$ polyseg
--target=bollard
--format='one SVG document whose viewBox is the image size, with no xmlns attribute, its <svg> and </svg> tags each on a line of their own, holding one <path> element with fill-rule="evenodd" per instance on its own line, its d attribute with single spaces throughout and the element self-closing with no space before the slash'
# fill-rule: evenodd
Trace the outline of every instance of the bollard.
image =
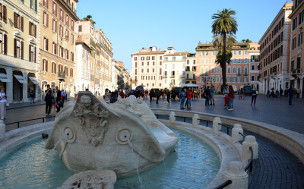
<svg viewBox="0 0 304 189">
<path fill-rule="evenodd" d="M 171 111 L 169 115 L 169 120 L 171 123 L 175 122 L 176 118 L 175 117 L 175 112 L 173 111 Z"/>
<path fill-rule="evenodd" d="M 3 120 L 0 120 L 0 135 L 5 134 L 6 126 Z"/>
<path fill-rule="evenodd" d="M 242 144 L 242 159 L 243 161 L 247 161 L 251 158 L 251 154 L 250 147 L 252 148 L 253 152 L 253 159 L 257 159 L 258 157 L 258 143 L 256 142 L 256 138 L 254 136 L 250 135 L 249 135 L 245 137 L 245 141 Z"/>
<path fill-rule="evenodd" d="M 221 123 L 222 123 L 220 118 L 219 117 L 215 117 L 213 121 L 213 131 L 215 132 L 219 132 L 221 129 Z"/>
<path fill-rule="evenodd" d="M 223 177 L 223 181 L 231 180 L 232 182 L 231 184 L 224 188 L 227 189 L 247 189 L 248 187 L 248 174 L 246 173 L 242 162 L 238 161 L 232 161 L 228 163 L 228 165 L 227 170 L 224 172 Z"/>
<path fill-rule="evenodd" d="M 234 126 L 232 130 L 232 138 L 231 138 L 233 143 L 242 141 L 243 140 L 243 136 L 242 133 L 243 135 L 243 130 L 241 125 L 239 124 L 234 124 Z"/>
<path fill-rule="evenodd" d="M 192 118 L 192 123 L 193 127 L 198 127 L 200 120 L 199 122 L 199 118 L 198 114 L 194 114 Z"/>
</svg>

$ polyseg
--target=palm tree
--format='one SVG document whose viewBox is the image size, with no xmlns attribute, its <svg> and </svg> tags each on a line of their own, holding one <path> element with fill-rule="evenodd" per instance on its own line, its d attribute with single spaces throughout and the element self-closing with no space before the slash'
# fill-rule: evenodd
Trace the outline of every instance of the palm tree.
<svg viewBox="0 0 304 189">
<path fill-rule="evenodd" d="M 221 49 L 219 49 L 219 53 L 223 53 L 221 63 L 220 65 L 222 69 L 223 87 L 227 86 L 226 85 L 226 51 L 227 35 L 236 34 L 238 23 L 237 25 L 236 17 L 232 16 L 236 14 L 237 13 L 233 10 L 227 9 L 223 9 L 222 11 L 215 14 L 213 14 L 212 19 L 214 19 L 212 26 L 212 32 L 216 35 L 220 35 L 224 38 L 222 43 L 223 45 Z"/>
</svg>

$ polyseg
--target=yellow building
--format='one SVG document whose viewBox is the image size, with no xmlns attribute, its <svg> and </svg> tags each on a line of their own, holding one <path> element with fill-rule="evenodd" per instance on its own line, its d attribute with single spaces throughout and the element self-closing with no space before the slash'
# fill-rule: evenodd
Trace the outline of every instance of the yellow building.
<svg viewBox="0 0 304 189">
<path fill-rule="evenodd" d="M 39 60 L 38 56 L 39 48 L 39 14 L 37 0 L 2 0 L 0 3 L 0 86 L 4 86 L 7 97 L 8 103 L 25 102 L 29 101 L 29 94 L 32 89 L 35 93 L 35 98 L 40 100 L 41 92 L 37 81 L 37 77 L 39 66 Z"/>
<path fill-rule="evenodd" d="M 41 32 L 40 39 L 40 71 L 39 69 L 41 85 L 43 93 L 49 87 L 54 88 L 58 86 L 60 90 L 66 90 L 68 94 L 73 94 L 75 90 L 74 84 L 75 60 L 75 33 L 74 31 L 75 23 L 79 20 L 76 14 L 76 4 L 79 0 L 42 0 L 39 2 L 40 12 L 40 28 Z"/>
</svg>

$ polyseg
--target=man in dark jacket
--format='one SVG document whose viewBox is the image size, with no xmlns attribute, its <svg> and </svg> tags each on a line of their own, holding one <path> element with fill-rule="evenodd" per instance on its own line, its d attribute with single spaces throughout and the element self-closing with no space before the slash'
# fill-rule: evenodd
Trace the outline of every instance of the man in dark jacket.
<svg viewBox="0 0 304 189">
<path fill-rule="evenodd" d="M 55 112 L 59 112 L 60 111 L 60 107 L 62 107 L 61 95 L 61 91 L 57 88 L 57 99 L 56 97 L 57 107 L 56 105 L 57 111 Z"/>
<path fill-rule="evenodd" d="M 46 96 L 45 95 L 46 109 L 46 116 L 49 116 L 51 111 L 52 105 L 52 97 L 51 90 L 48 90 Z"/>
</svg>

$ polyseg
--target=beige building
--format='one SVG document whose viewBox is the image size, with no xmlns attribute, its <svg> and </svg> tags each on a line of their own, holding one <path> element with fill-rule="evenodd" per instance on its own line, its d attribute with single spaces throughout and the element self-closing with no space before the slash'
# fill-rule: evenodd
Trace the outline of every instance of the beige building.
<svg viewBox="0 0 304 189">
<path fill-rule="evenodd" d="M 136 86 L 140 85 L 144 85 L 145 89 L 158 88 L 164 88 L 163 77 L 163 64 L 165 51 L 162 51 L 154 46 L 147 49 L 143 48 L 138 52 L 131 55 L 132 59 L 132 86 L 133 90 Z"/>
<path fill-rule="evenodd" d="M 196 84 L 196 54 L 188 54 L 186 58 L 185 75 L 185 84 L 192 83 L 192 84 Z"/>
<path fill-rule="evenodd" d="M 76 32 L 78 37 L 76 41 L 77 55 L 77 61 L 76 86 L 76 91 L 82 91 L 88 89 L 95 94 L 103 95 L 105 93 L 105 89 L 110 89 L 112 85 L 112 59 L 113 55 L 112 50 L 112 45 L 108 39 L 105 36 L 101 29 L 95 30 L 94 24 L 90 21 L 81 20 L 76 23 Z"/>
<path fill-rule="evenodd" d="M 227 64 L 226 69 L 226 77 L 228 85 L 232 85 L 235 91 L 241 88 L 245 85 L 248 85 L 252 82 L 249 81 L 249 69 L 252 63 L 250 59 L 254 55 L 258 55 L 258 43 L 235 43 L 232 47 L 232 56 L 230 64 Z M 212 43 L 203 44 L 199 43 L 196 49 L 196 57 L 197 61 L 196 72 L 196 83 L 201 86 L 215 86 L 216 91 L 220 91 L 222 83 L 222 69 L 219 64 L 216 64 L 216 57 L 218 50 L 214 48 Z M 252 77 L 255 82 L 258 80 L 257 73 L 251 72 Z M 257 67 L 253 68 L 257 70 Z"/>
<path fill-rule="evenodd" d="M 76 4 L 78 0 L 42 0 L 39 2 L 40 12 L 40 51 L 40 75 L 41 87 L 43 92 L 49 87 L 54 88 L 57 86 L 62 90 L 66 90 L 68 94 L 73 94 L 77 88 L 74 85 L 75 59 L 75 37 L 76 35 L 74 31 L 75 23 L 79 20 L 76 14 Z"/>
<path fill-rule="evenodd" d="M 300 93 L 299 97 L 303 98 L 304 96 L 304 63 L 303 65 L 304 58 L 302 58 L 302 56 L 304 57 L 304 52 L 303 33 L 304 23 L 303 25 L 304 17 L 304 1 L 298 0 L 293 0 L 293 12 L 289 15 L 289 19 L 290 17 L 292 23 L 290 37 L 291 42 L 290 51 L 290 65 L 288 69 L 288 70 L 291 75 L 291 80 L 290 82 L 293 87 L 297 89 Z"/>
<path fill-rule="evenodd" d="M 41 99 L 41 92 L 39 89 L 39 85 L 37 78 L 39 71 L 39 58 L 38 58 L 40 38 L 39 25 L 40 20 L 39 9 L 37 0 L 26 0 L 22 1 L 18 0 L 2 0 L 0 3 L 0 86 L 4 87 L 7 97 L 8 103 L 25 102 L 29 102 L 29 94 L 33 89 L 36 99 Z"/>
<path fill-rule="evenodd" d="M 260 81 L 262 85 L 260 88 L 262 93 L 267 93 L 267 91 L 272 89 L 276 90 L 285 89 L 289 87 L 290 81 L 294 78 L 291 78 L 289 74 L 290 70 L 290 33 L 291 21 L 288 17 L 292 12 L 292 3 L 286 3 L 281 9 L 261 38 L 259 42 L 260 46 L 260 61 L 259 65 L 260 71 Z"/>
</svg>

